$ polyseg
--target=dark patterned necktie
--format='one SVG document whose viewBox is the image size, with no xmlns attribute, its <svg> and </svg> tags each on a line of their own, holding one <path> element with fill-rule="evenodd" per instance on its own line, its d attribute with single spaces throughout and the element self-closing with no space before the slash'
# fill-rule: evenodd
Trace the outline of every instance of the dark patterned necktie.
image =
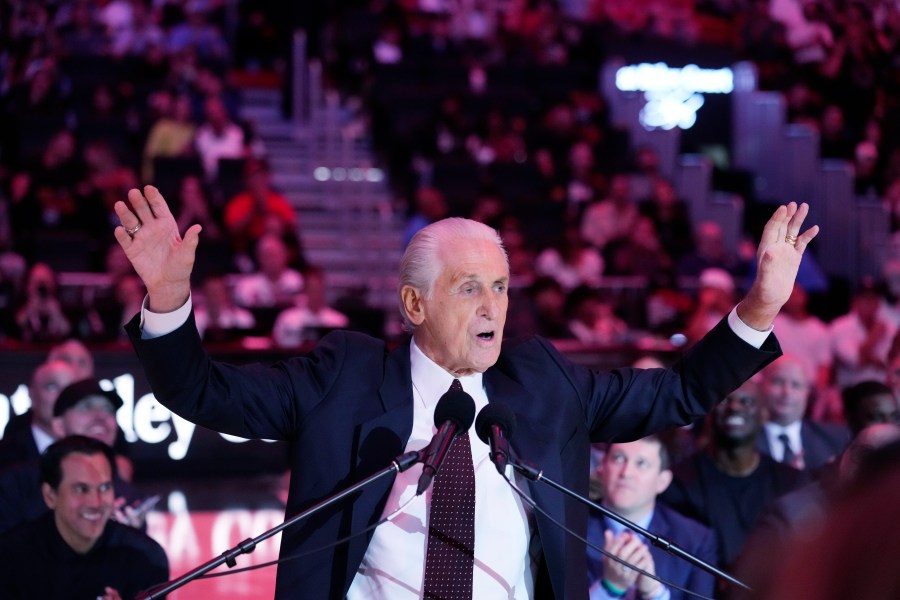
<svg viewBox="0 0 900 600">
<path fill-rule="evenodd" d="M 427 549 L 424 576 L 424 597 L 429 599 L 450 600 L 471 600 L 473 596 L 475 482 L 470 440 L 467 432 L 455 438 L 434 480 L 431 498 Z M 459 380 L 455 378 L 450 390 L 462 390 Z"/>
<path fill-rule="evenodd" d="M 789 436 L 785 433 L 780 433 L 779 438 L 783 446 L 783 456 L 782 463 L 792 466 L 795 466 L 796 460 L 796 456 L 791 446 Z"/>
</svg>

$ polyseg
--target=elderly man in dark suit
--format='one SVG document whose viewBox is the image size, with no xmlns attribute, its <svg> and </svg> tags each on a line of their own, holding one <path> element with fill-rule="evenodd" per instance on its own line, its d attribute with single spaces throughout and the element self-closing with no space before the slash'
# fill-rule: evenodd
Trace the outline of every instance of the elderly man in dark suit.
<svg viewBox="0 0 900 600">
<path fill-rule="evenodd" d="M 271 366 L 236 367 L 212 361 L 203 349 L 191 315 L 190 276 L 201 227 L 195 224 L 181 236 L 163 197 L 149 185 L 114 207 L 121 221 L 114 234 L 149 290 L 143 311 L 126 327 L 157 398 L 178 414 L 204 426 L 240 436 L 290 440 L 292 475 L 286 513 L 293 515 L 388 465 L 400 452 L 422 448 L 434 432 L 433 413 L 439 397 L 457 380 L 479 408 L 493 401 L 510 405 L 520 424 L 511 445 L 517 454 L 541 466 L 546 476 L 587 495 L 589 448 L 591 441 L 630 440 L 702 417 L 723 396 L 781 353 L 770 325 L 791 291 L 802 254 L 819 229 L 800 230 L 809 207 L 780 206 L 764 229 L 758 256 L 759 274 L 744 300 L 672 369 L 595 371 L 569 363 L 546 339 L 530 338 L 501 345 L 507 309 L 508 261 L 496 231 L 466 219 L 443 219 L 419 231 L 406 249 L 400 268 L 399 305 L 413 337 L 392 351 L 382 340 L 348 332 L 332 332 L 311 353 Z M 417 466 L 390 479 L 380 478 L 353 498 L 283 533 L 281 556 L 306 555 L 277 572 L 277 598 L 418 598 L 432 596 L 436 579 L 428 565 L 436 524 L 430 520 L 437 505 L 435 494 L 416 494 Z M 584 535 L 588 511 L 538 483 L 530 483 L 525 493 L 541 510 L 522 500 L 489 464 L 487 447 L 472 436 L 461 435 L 451 452 L 461 456 L 467 508 L 455 515 L 467 521 L 475 539 L 454 545 L 468 574 L 448 578 L 464 590 L 452 597 L 587 598 L 586 547 L 554 525 L 553 518 Z M 338 546 L 334 542 L 391 516 L 389 521 Z M 438 472 L 434 487 L 458 470 Z"/>
</svg>

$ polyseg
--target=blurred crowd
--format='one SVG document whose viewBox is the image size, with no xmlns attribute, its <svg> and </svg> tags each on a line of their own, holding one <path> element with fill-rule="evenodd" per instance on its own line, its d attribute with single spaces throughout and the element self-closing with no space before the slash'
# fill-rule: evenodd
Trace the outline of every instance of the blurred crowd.
<svg viewBox="0 0 900 600">
<path fill-rule="evenodd" d="M 423 225 L 447 215 L 463 215 L 489 223 L 502 232 L 512 271 L 509 335 L 534 333 L 593 346 L 675 349 L 695 341 L 726 313 L 754 275 L 757 222 L 750 218 L 736 243 L 716 222 L 690 213 L 652 147 L 631 145 L 628 134 L 610 125 L 606 102 L 596 89 L 599 68 L 625 45 L 645 42 L 704 48 L 757 63 L 762 87 L 784 91 L 791 119 L 819 129 L 823 156 L 855 161 L 859 192 L 882 194 L 890 207 L 896 173 L 893 48 L 897 34 L 897 9 L 889 2 L 552 2 L 547 0 L 392 2 L 347 2 L 321 12 L 309 52 L 322 58 L 329 86 L 364 99 L 377 151 L 389 169 L 397 208 L 407 214 L 404 244 Z M 240 91 L 234 73 L 252 68 L 283 69 L 277 52 L 284 36 L 265 9 L 246 6 L 218 1 L 81 0 L 69 3 L 15 1 L 5 15 L 0 118 L 0 341 L 50 343 L 74 336 L 89 343 L 121 340 L 121 326 L 138 308 L 144 291 L 111 235 L 117 221 L 111 206 L 137 184 L 154 183 L 165 193 L 181 227 L 201 222 L 204 234 L 194 274 L 199 325 L 208 342 L 263 337 L 278 346 L 295 347 L 337 327 L 366 328 L 377 335 L 394 335 L 355 298 L 338 299 L 328 288 L 328 273 L 305 259 L 298 211 L 274 185 L 265 146 L 240 114 Z M 790 351 L 804 357 L 815 379 L 817 417 L 836 418 L 839 391 L 865 375 L 883 376 L 899 319 L 900 261 L 887 261 L 883 282 L 837 281 L 818 266 L 814 249 L 805 257 L 797 289 L 778 325 Z M 747 187 L 744 200 L 748 216 L 769 210 Z"/>
</svg>

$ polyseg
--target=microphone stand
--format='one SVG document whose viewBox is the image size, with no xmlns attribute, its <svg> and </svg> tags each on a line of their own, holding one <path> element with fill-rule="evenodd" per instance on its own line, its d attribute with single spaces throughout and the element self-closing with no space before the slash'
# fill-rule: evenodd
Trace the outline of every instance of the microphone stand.
<svg viewBox="0 0 900 600">
<path fill-rule="evenodd" d="M 683 559 L 709 573 L 735 584 L 748 591 L 752 591 L 750 587 L 737 579 L 662 538 L 646 530 L 638 525 L 608 509 L 570 490 L 564 486 L 544 476 L 543 471 L 532 465 L 518 460 L 511 460 L 514 469 L 532 481 L 541 481 L 570 497 L 600 512 L 606 516 L 647 538 L 655 546 Z"/>
<path fill-rule="evenodd" d="M 387 475 L 394 472 L 402 472 L 422 460 L 424 450 L 408 452 L 394 459 L 389 466 L 379 471 L 365 479 L 327 498 L 256 537 L 245 540 L 213 559 L 199 566 L 176 579 L 165 583 L 162 588 L 151 591 L 144 591 L 136 596 L 134 600 L 150 600 L 159 598 L 173 591 L 198 578 L 224 563 L 230 568 L 236 567 L 236 559 L 239 555 L 252 553 L 256 546 L 261 542 L 302 520 L 326 508 Z"/>
</svg>

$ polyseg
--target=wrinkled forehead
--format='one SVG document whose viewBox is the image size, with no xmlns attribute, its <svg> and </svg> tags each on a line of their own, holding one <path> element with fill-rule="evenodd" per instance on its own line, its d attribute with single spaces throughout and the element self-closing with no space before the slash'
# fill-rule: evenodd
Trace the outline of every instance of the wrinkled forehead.
<svg viewBox="0 0 900 600">
<path fill-rule="evenodd" d="M 509 276 L 509 269 L 506 256 L 502 250 L 492 241 L 480 239 L 459 239 L 444 245 L 439 252 L 439 256 L 441 267 L 441 276 L 448 277 L 455 279 L 477 276 L 496 278 Z"/>
</svg>

